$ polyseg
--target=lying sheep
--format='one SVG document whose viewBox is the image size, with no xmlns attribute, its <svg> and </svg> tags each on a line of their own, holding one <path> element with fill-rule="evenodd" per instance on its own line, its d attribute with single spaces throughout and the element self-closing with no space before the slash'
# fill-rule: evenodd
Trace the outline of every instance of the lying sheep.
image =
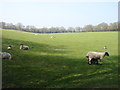
<svg viewBox="0 0 120 90">
<path fill-rule="evenodd" d="M 28 46 L 21 44 L 20 45 L 20 49 L 27 50 L 29 49 L 29 46 Z"/>
<path fill-rule="evenodd" d="M 104 46 L 103 49 L 107 49 L 107 46 Z"/>
<path fill-rule="evenodd" d="M 12 46 L 10 44 L 7 48 L 8 50 L 12 50 Z"/>
<path fill-rule="evenodd" d="M 0 52 L 0 58 L 3 59 L 11 60 L 11 54 L 6 52 Z"/>
<path fill-rule="evenodd" d="M 56 38 L 54 36 L 50 36 L 50 38 Z"/>
<path fill-rule="evenodd" d="M 98 64 L 98 61 L 99 59 L 102 64 L 101 60 L 106 56 L 109 56 L 109 53 L 107 52 L 88 52 L 86 56 L 88 59 L 88 64 L 92 64 L 92 60 L 96 60 Z"/>
</svg>

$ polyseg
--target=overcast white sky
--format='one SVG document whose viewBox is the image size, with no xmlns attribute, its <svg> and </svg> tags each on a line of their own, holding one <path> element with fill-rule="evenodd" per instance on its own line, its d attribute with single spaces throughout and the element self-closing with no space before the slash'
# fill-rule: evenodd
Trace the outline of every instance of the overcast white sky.
<svg viewBox="0 0 120 90">
<path fill-rule="evenodd" d="M 97 25 L 98 24 L 104 22 L 108 23 L 113 22 L 117 22 L 118 20 L 118 1 L 120 0 L 0 0 L 0 12 L 1 10 L 0 18 L 1 16 L 0 21 L 10 22 L 14 24 L 16 24 L 19 22 L 23 23 L 25 25 L 33 25 L 37 27 L 53 27 L 51 26 L 58 27 L 56 26 L 73 27 L 79 26 L 81 27 L 87 24 Z"/>
</svg>

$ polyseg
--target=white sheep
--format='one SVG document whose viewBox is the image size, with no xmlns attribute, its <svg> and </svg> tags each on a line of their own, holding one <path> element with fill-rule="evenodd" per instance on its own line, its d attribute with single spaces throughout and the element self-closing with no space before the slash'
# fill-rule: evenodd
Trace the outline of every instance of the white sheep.
<svg viewBox="0 0 120 90">
<path fill-rule="evenodd" d="M 103 49 L 107 49 L 107 46 L 104 46 Z"/>
<path fill-rule="evenodd" d="M 99 59 L 102 64 L 101 60 L 106 56 L 109 56 L 109 53 L 107 52 L 88 52 L 86 56 L 88 59 L 88 64 L 92 64 L 92 60 L 97 61 L 97 64 Z"/>
<path fill-rule="evenodd" d="M 50 38 L 56 38 L 54 36 L 50 36 Z"/>
<path fill-rule="evenodd" d="M 8 50 L 12 50 L 12 46 L 10 44 L 7 48 Z"/>
<path fill-rule="evenodd" d="M 11 54 L 6 52 L 0 52 L 0 58 L 3 59 L 11 60 Z"/>
<path fill-rule="evenodd" d="M 20 49 L 27 50 L 29 49 L 29 46 L 28 46 L 21 44 L 20 45 Z"/>
</svg>

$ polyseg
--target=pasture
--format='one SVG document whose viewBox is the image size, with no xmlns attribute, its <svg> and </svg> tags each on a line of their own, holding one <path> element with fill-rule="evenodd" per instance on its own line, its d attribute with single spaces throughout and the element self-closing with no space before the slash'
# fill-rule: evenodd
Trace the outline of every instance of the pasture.
<svg viewBox="0 0 120 90">
<path fill-rule="evenodd" d="M 62 33 L 40 34 L 36 34 L 28 32 L 24 32 L 11 30 L 2 30 L 2 51 L 11 53 L 12 56 L 12 60 L 3 60 L 2 63 L 2 72 L 3 78 L 2 82 L 3 88 L 117 88 L 118 86 L 118 32 L 92 32 L 70 33 Z M 88 51 L 94 51 L 105 52 L 105 51 L 109 52 L 110 56 L 108 57 L 106 56 L 103 61 L 103 65 L 88 65 L 86 55 Z M 21 50 L 20 51 L 19 46 L 21 43 L 29 46 L 31 48 L 28 50 Z M 13 46 L 13 50 L 7 50 L 7 45 L 11 45 Z M 105 45 L 109 48 L 107 49 L 102 49 Z M 54 36 L 53 39 L 49 37 Z"/>
</svg>

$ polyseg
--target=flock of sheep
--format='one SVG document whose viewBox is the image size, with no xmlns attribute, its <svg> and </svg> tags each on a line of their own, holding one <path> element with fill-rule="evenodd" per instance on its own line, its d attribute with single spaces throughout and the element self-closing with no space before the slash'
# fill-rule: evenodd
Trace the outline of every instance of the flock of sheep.
<svg viewBox="0 0 120 90">
<path fill-rule="evenodd" d="M 101 59 L 102 61 L 105 56 L 109 56 L 109 53 L 107 52 L 95 52 L 91 51 L 89 52 L 88 52 L 86 56 L 88 59 L 88 63 L 89 65 L 94 64 L 98 64 L 98 60 L 100 60 L 101 65 L 102 63 Z M 4 52 L 0 52 L 0 58 L 3 59 L 11 60 L 12 57 L 10 53 Z M 20 44 L 20 48 L 18 49 L 24 50 L 28 50 L 29 48 L 30 47 L 22 44 Z M 11 45 L 7 47 L 8 50 L 12 50 L 12 46 Z M 104 45 L 103 49 L 107 49 L 106 45 L 105 47 Z"/>
<path fill-rule="evenodd" d="M 10 53 L 4 52 L 0 52 L 0 59 L 12 60 L 11 59 L 12 57 Z M 23 50 L 28 50 L 29 48 L 30 47 L 22 44 L 20 44 L 20 49 Z M 12 50 L 12 46 L 10 44 L 7 48 L 8 50 Z"/>
</svg>

